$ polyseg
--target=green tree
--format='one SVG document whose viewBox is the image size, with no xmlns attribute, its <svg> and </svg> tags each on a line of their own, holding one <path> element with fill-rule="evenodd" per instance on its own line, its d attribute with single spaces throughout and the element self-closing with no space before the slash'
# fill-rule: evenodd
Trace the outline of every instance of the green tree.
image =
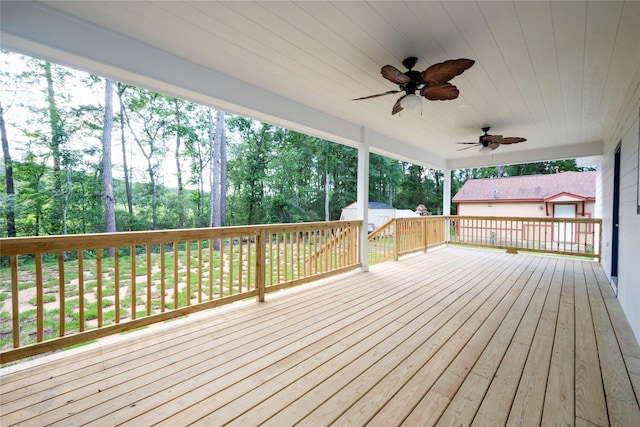
<svg viewBox="0 0 640 427">
<path fill-rule="evenodd" d="M 407 163 L 403 163 L 404 172 L 402 181 L 400 185 L 399 190 L 395 197 L 394 206 L 403 209 L 410 209 L 415 210 L 418 204 L 423 204 L 432 210 L 432 206 L 428 200 L 427 193 L 428 185 L 426 177 L 427 170 L 424 167 Z"/>
<path fill-rule="evenodd" d="M 159 207 L 159 195 L 158 176 L 162 160 L 167 151 L 166 143 L 164 136 L 169 116 L 171 115 L 170 100 L 166 97 L 160 94 L 133 87 L 128 93 L 128 98 L 123 111 L 127 127 L 146 161 L 146 170 L 149 181 L 149 192 L 151 196 L 150 205 L 152 217 L 152 229 L 159 229 L 158 213 Z"/>
<path fill-rule="evenodd" d="M 393 205 L 395 195 L 398 188 L 402 181 L 403 172 L 401 162 L 390 158 L 375 154 L 371 154 L 370 161 L 370 167 L 369 171 L 370 177 L 369 197 L 371 201 L 384 202 Z"/>
<path fill-rule="evenodd" d="M 3 107 L 0 102 L 0 135 L 2 147 L 4 163 L 6 194 L 3 205 L 5 210 L 7 237 L 16 237 L 15 216 L 15 195 L 13 173 L 13 162 L 10 154 L 8 138 L 5 124 Z"/>
<path fill-rule="evenodd" d="M 125 132 L 125 111 L 124 94 L 127 88 L 127 86 L 119 82 L 117 84 L 117 93 L 120 110 L 119 118 L 120 122 L 120 136 L 123 167 L 125 191 L 128 216 L 124 229 L 131 231 L 134 222 L 133 199 L 129 166 L 127 163 L 127 148 Z"/>
<path fill-rule="evenodd" d="M 280 131 L 272 125 L 255 122 L 249 119 L 238 117 L 233 117 L 228 124 L 241 135 L 242 142 L 233 146 L 234 154 L 234 159 L 229 165 L 229 175 L 234 187 L 235 208 L 231 220 L 236 224 L 258 224 L 265 220 L 265 212 L 263 204 L 265 200 L 265 187 L 269 164 L 272 154 L 271 149 L 275 134 Z"/>
<path fill-rule="evenodd" d="M 61 113 L 58 108 L 52 70 L 52 63 L 45 62 L 41 65 L 44 72 L 47 88 L 47 109 L 50 129 L 49 144 L 53 161 L 53 201 L 51 214 L 52 218 L 60 218 L 63 210 L 63 196 L 61 166 L 62 159 L 61 150 L 64 144 L 68 140 L 68 136 L 64 128 Z M 59 225 L 55 221 L 51 221 L 50 230 L 52 234 L 58 234 L 62 231 Z M 65 224 L 62 224 L 63 229 Z"/>
</svg>

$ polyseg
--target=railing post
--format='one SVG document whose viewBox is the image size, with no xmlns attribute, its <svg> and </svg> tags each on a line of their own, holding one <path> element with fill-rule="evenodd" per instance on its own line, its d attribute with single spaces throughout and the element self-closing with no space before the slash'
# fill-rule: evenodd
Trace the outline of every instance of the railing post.
<svg viewBox="0 0 640 427">
<path fill-rule="evenodd" d="M 451 238 L 451 219 L 449 215 L 448 214 L 445 218 L 444 223 L 444 236 L 445 242 L 447 246 L 449 245 Z"/>
<path fill-rule="evenodd" d="M 423 244 L 423 252 L 427 253 L 428 243 L 428 234 L 427 236 L 428 229 L 427 224 L 427 220 L 426 218 L 422 218 L 422 224 Z"/>
<path fill-rule="evenodd" d="M 255 286 L 258 291 L 257 298 L 257 302 L 264 302 L 265 298 L 265 280 L 266 252 L 265 248 L 266 242 L 266 231 L 262 228 L 255 238 L 256 240 L 256 251 L 255 282 Z"/>
<path fill-rule="evenodd" d="M 362 226 L 357 227 L 351 226 L 350 229 L 351 240 L 350 245 L 350 253 L 349 258 L 354 263 L 361 263 L 361 254 L 358 248 L 358 244 L 360 240 L 360 233 L 362 233 Z"/>
<path fill-rule="evenodd" d="M 400 237 L 399 235 L 398 224 L 397 219 L 393 219 L 393 257 L 394 261 L 398 261 L 399 260 L 398 249 L 398 241 Z"/>
</svg>

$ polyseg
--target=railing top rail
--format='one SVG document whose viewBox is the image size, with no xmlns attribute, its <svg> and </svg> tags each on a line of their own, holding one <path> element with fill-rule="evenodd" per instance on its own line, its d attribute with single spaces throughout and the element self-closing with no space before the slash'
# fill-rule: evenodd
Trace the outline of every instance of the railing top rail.
<svg viewBox="0 0 640 427">
<path fill-rule="evenodd" d="M 370 240 L 385 234 L 390 226 L 395 223 L 399 221 L 404 222 L 418 222 L 431 221 L 442 220 L 447 218 L 447 216 L 442 216 L 428 215 L 430 216 L 410 217 L 404 217 L 392 218 L 385 223 L 369 234 L 368 239 Z"/>
<path fill-rule="evenodd" d="M 368 239 L 370 240 L 384 234 L 385 233 L 387 228 L 396 221 L 396 218 L 392 218 L 368 235 Z"/>
<path fill-rule="evenodd" d="M 492 216 L 474 216 L 464 215 L 460 216 L 452 215 L 449 218 L 453 220 L 458 219 L 470 219 L 489 220 L 493 220 L 533 222 L 561 222 L 584 223 L 601 223 L 603 219 L 597 218 L 566 218 L 544 217 L 514 217 Z"/>
<path fill-rule="evenodd" d="M 438 216 L 434 215 L 427 215 L 429 216 L 409 217 L 402 217 L 396 218 L 397 220 L 410 221 L 420 221 L 439 220 L 445 219 L 448 217 L 442 215 Z"/>
<path fill-rule="evenodd" d="M 0 238 L 0 256 L 7 256 L 28 253 L 42 253 L 84 249 L 88 248 L 97 249 L 121 246 L 128 246 L 197 240 L 214 239 L 239 236 L 257 236 L 263 231 L 271 233 L 322 230 L 330 228 L 360 226 L 363 221 L 330 221 L 328 222 L 294 223 L 286 224 L 267 224 L 189 229 L 140 231 L 67 235 L 60 235 L 28 237 Z"/>
</svg>

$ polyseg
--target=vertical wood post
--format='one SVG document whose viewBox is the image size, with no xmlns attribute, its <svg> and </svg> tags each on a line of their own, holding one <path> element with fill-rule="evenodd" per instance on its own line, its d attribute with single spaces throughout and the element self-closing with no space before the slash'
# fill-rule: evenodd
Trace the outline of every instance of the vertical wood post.
<svg viewBox="0 0 640 427">
<path fill-rule="evenodd" d="M 423 244 L 423 252 L 427 253 L 428 243 L 428 238 L 427 231 L 428 233 L 427 221 L 424 217 L 421 222 L 422 222 L 422 226 Z"/>
<path fill-rule="evenodd" d="M 44 339 L 44 289 L 43 272 L 42 253 L 35 253 L 36 269 L 36 303 L 37 307 L 36 322 L 36 328 L 37 342 L 42 342 Z"/>
<path fill-rule="evenodd" d="M 266 240 L 266 234 L 263 228 L 255 238 L 256 240 L 256 251 L 255 258 L 256 256 L 255 277 L 255 286 L 258 291 L 257 300 L 259 302 L 264 302 L 265 298 L 265 280 L 266 252 L 265 248 Z"/>
<path fill-rule="evenodd" d="M 394 218 L 392 221 L 393 225 L 393 256 L 394 261 L 398 261 L 399 257 L 398 252 L 398 243 L 399 235 L 398 224 L 397 219 Z"/>
<path fill-rule="evenodd" d="M 20 334 L 19 311 L 19 295 L 18 272 L 18 255 L 11 255 L 10 259 L 11 279 L 11 289 L 12 311 L 12 325 L 13 343 L 13 347 L 16 348 L 20 346 Z"/>
</svg>

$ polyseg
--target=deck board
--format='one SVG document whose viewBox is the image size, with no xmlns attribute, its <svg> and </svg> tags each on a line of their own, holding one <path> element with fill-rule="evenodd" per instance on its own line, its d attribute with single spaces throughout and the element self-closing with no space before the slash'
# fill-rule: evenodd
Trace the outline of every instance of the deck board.
<svg viewBox="0 0 640 427">
<path fill-rule="evenodd" d="M 576 352 L 575 375 L 575 399 L 576 417 L 596 425 L 606 425 L 608 421 L 606 403 L 594 326 L 592 307 L 589 301 L 585 272 L 581 265 L 576 265 L 574 269 L 575 296 L 576 304 L 580 309 L 576 311 L 576 325 L 575 340 Z"/>
<path fill-rule="evenodd" d="M 0 425 L 153 425 L 370 425 L 374 426 L 415 425 L 628 425 L 640 418 L 637 396 L 640 385 L 640 348 L 599 265 L 589 261 L 450 247 L 404 257 L 400 261 L 374 265 L 368 273 L 352 272 L 268 296 L 265 303 L 246 301 L 103 340 L 79 349 L 49 355 L 1 369 Z"/>
</svg>

